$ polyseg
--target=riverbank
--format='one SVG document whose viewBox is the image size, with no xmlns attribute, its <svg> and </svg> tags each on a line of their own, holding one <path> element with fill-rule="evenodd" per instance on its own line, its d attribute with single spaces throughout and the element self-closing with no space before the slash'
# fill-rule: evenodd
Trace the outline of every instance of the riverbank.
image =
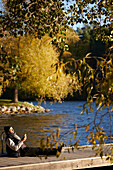
<svg viewBox="0 0 113 170">
<path fill-rule="evenodd" d="M 10 114 L 8 115 L 12 114 L 10 115 L 14 114 L 18 114 L 27 113 L 25 114 L 30 113 L 43 113 L 48 112 L 51 110 L 49 109 L 45 109 L 44 107 L 37 105 L 33 105 L 33 103 L 26 102 L 22 102 L 14 103 L 10 100 L 4 99 L 0 99 L 0 114 Z"/>
</svg>

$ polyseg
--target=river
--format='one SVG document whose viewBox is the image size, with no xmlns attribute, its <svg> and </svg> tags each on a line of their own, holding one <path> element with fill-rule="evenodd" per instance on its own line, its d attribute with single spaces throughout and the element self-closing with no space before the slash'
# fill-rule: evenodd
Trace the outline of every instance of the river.
<svg viewBox="0 0 113 170">
<path fill-rule="evenodd" d="M 27 139 L 26 144 L 29 146 L 39 146 L 40 144 L 40 139 L 45 138 L 51 134 L 56 134 L 57 129 L 60 128 L 60 142 L 62 141 L 66 144 L 68 145 L 73 144 L 79 139 L 79 145 L 85 145 L 87 142 L 86 135 L 89 133 L 84 130 L 84 129 L 80 127 L 93 121 L 94 119 L 95 112 L 91 112 L 87 115 L 85 112 L 82 116 L 80 114 L 83 108 L 79 106 L 82 105 L 86 102 L 84 101 L 66 101 L 62 103 L 55 103 L 51 104 L 51 102 L 47 101 L 45 105 L 45 103 L 41 103 L 41 105 L 45 108 L 53 109 L 49 112 L 47 113 L 37 113 L 16 115 L 12 116 L 4 115 L 0 115 L 0 133 L 2 133 L 3 129 L 3 127 L 9 125 L 13 127 L 18 135 L 21 137 L 26 133 L 28 138 Z M 110 130 L 110 126 L 109 128 L 110 123 L 110 119 L 108 115 L 103 119 L 102 127 L 103 126 L 105 131 L 107 131 L 109 136 Z M 77 136 L 74 140 L 73 138 L 73 133 L 68 134 L 69 130 L 71 133 L 74 129 L 76 123 L 78 127 L 77 131 Z M 100 120 L 100 115 L 104 114 L 106 110 L 102 110 L 101 112 L 100 110 L 99 116 L 97 120 L 97 124 Z M 34 106 L 35 105 L 39 104 L 37 102 L 33 102 Z M 111 140 L 110 142 L 108 137 L 107 143 L 112 142 Z M 1 148 L 1 143 L 0 145 L 0 150 Z M 90 125 L 93 126 L 93 123 Z"/>
</svg>

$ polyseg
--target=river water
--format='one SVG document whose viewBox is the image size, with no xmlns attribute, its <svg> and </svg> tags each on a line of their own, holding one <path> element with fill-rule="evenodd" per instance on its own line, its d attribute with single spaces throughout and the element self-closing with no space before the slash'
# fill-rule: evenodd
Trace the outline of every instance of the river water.
<svg viewBox="0 0 113 170">
<path fill-rule="evenodd" d="M 51 134 L 55 135 L 58 128 L 60 128 L 60 138 L 59 136 L 60 142 L 64 141 L 63 142 L 68 145 L 73 144 L 79 139 L 79 145 L 85 145 L 87 142 L 86 135 L 89 133 L 84 130 L 84 129 L 79 127 L 94 121 L 95 111 L 89 113 L 88 116 L 85 112 L 83 115 L 80 115 L 81 111 L 82 111 L 82 107 L 79 107 L 85 103 L 85 101 L 66 101 L 62 103 L 55 103 L 51 104 L 51 102 L 47 101 L 45 105 L 45 103 L 41 103 L 41 105 L 45 108 L 53 109 L 49 112 L 47 113 L 40 113 L 24 114 L 12 116 L 4 115 L 0 115 L 0 134 L 3 130 L 3 127 L 9 125 L 13 127 L 18 135 L 21 137 L 26 133 L 28 137 L 26 143 L 29 146 L 39 146 L 40 144 L 40 139 L 45 138 Z M 110 131 L 110 118 L 108 115 L 104 117 L 102 125 L 103 126 L 105 131 L 107 131 L 109 137 Z M 69 132 L 73 132 L 75 125 L 76 123 L 78 127 L 77 130 L 77 136 L 74 140 L 73 138 L 73 133 L 69 133 Z M 96 120 L 96 123 L 99 123 L 100 119 L 100 115 L 104 115 L 106 112 L 106 110 L 101 110 L 98 117 Z M 39 104 L 37 102 L 33 102 L 34 106 L 35 105 Z M 112 141 L 108 140 L 110 139 L 108 137 L 107 143 Z M 93 126 L 93 122 L 90 126 L 90 127 Z M 93 107 L 95 107 L 95 104 L 93 104 Z M 1 148 L 1 143 L 0 145 L 0 150 Z"/>
</svg>

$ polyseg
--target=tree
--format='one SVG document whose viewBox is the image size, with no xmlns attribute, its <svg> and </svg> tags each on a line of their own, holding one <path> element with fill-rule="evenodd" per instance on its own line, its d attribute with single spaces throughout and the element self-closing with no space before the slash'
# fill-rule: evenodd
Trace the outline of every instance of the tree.
<svg viewBox="0 0 113 170">
<path fill-rule="evenodd" d="M 69 2 L 70 6 L 69 4 L 70 7 L 67 8 L 68 20 L 70 21 L 67 23 L 72 25 L 72 26 L 77 23 L 81 23 L 86 24 L 93 25 L 93 27 L 96 32 L 95 36 L 96 39 L 100 39 L 104 41 L 107 41 L 111 39 L 110 35 L 106 35 L 105 32 L 106 31 L 102 28 L 109 28 L 110 33 L 112 30 L 113 25 L 112 16 L 113 7 L 112 4 L 112 0 L 105 1 L 103 0 L 97 1 L 81 0 L 83 1 L 75 0 L 74 2 L 72 1 Z M 66 0 L 67 2 L 69 1 L 67 0 Z"/>
<path fill-rule="evenodd" d="M 60 3 L 60 1 L 51 1 L 42 0 L 44 1 L 39 1 L 33 0 L 35 1 L 30 1 L 22 0 L 24 1 L 6 0 L 8 1 L 3 1 L 4 5 L 4 9 L 5 10 L 1 11 L 0 22 L 1 20 L 0 32 L 2 37 L 10 34 L 12 36 L 16 37 L 18 41 L 17 45 L 18 47 L 17 52 L 18 50 L 18 54 L 16 56 L 18 57 L 18 61 L 20 59 L 20 55 L 19 51 L 20 47 L 20 40 L 23 35 L 27 35 L 26 36 L 29 34 L 34 36 L 40 38 L 46 34 L 44 33 L 49 33 L 50 36 L 52 36 L 57 33 L 58 33 L 60 25 L 62 25 L 63 19 L 63 18 L 65 14 L 62 10 L 62 3 Z M 14 96 L 14 101 L 17 102 L 18 100 L 18 80 L 15 80 L 14 92 L 15 92 Z"/>
<path fill-rule="evenodd" d="M 1 76 L 3 80 L 2 87 L 6 88 L 5 87 L 6 83 L 4 82 L 7 82 L 7 85 L 12 84 L 12 86 L 14 89 L 14 102 L 18 102 L 18 92 L 19 78 L 20 80 L 19 74 L 21 69 L 21 65 L 20 58 L 18 58 L 19 54 L 18 39 L 13 36 L 12 37 L 10 36 L 6 36 L 8 37 L 4 37 L 0 39 L 1 48 L 0 53 L 2 66 L 1 67 Z"/>
<path fill-rule="evenodd" d="M 59 64 L 55 64 L 59 62 L 59 56 L 60 52 L 55 46 L 51 44 L 52 38 L 51 38 L 47 35 L 43 36 L 41 40 L 37 38 L 33 37 L 29 35 L 30 36 L 25 36 L 21 37 L 20 41 L 19 52 L 19 62 L 18 59 L 17 55 L 18 57 L 18 38 L 17 38 L 10 36 L 5 38 L 1 38 L 0 42 L 9 56 L 8 60 L 9 60 L 10 64 L 10 68 L 15 73 L 9 76 L 12 78 L 8 78 L 8 86 L 12 88 L 16 87 L 18 87 L 18 90 L 22 91 L 27 94 L 31 94 L 41 100 L 47 98 L 57 100 L 61 100 L 67 97 L 68 93 L 72 94 L 73 93 L 74 85 L 72 82 L 70 85 L 70 81 L 72 81 L 72 79 L 71 75 L 66 75 L 61 64 L 61 68 Z M 68 29 L 66 37 L 67 39 L 67 43 L 71 43 L 71 39 L 70 35 L 72 31 L 72 29 L 70 33 Z M 76 42 L 79 38 L 76 35 L 74 31 L 75 37 L 76 38 L 72 37 L 72 41 Z M 14 98 L 16 99 L 18 96 Z M 18 93 L 15 94 L 18 95 Z M 17 90 L 16 88 L 14 89 Z"/>
<path fill-rule="evenodd" d="M 95 102 L 97 107 L 95 112 L 94 113 L 94 121 L 82 126 L 89 134 L 87 135 L 88 143 L 92 144 L 93 149 L 95 149 L 96 145 L 96 143 L 99 143 L 99 146 L 97 152 L 99 152 L 101 157 L 103 156 L 102 144 L 106 144 L 105 143 L 109 136 L 111 142 L 112 136 L 112 105 L 113 107 L 112 98 L 113 89 L 112 74 L 113 74 L 112 67 L 113 51 L 113 46 L 112 46 L 108 48 L 103 56 L 91 56 L 91 53 L 89 53 L 81 59 L 79 59 L 73 58 L 74 65 L 76 65 L 75 69 L 74 74 L 76 77 L 77 83 L 79 83 L 82 91 L 82 87 L 84 86 L 87 93 L 87 102 L 83 105 L 83 109 L 81 113 L 82 114 L 89 114 L 89 112 L 94 111 L 93 104 L 94 100 Z M 72 23 L 72 25 L 76 22 L 81 22 L 86 23 L 93 24 L 93 28 L 95 31 L 95 38 L 96 40 L 100 40 L 106 43 L 107 42 L 112 45 L 112 28 L 113 24 L 112 19 L 112 13 L 113 9 L 112 2 L 111 0 L 107 1 L 90 1 L 84 0 L 86 1 L 75 1 L 75 3 L 71 5 L 69 10 L 67 11 L 72 14 L 68 18 L 70 19 L 69 24 Z M 108 116 L 110 123 L 109 133 L 104 131 L 104 130 L 101 124 L 105 116 Z M 96 63 L 94 68 L 89 64 L 91 59 L 92 59 L 97 62 Z M 107 110 L 104 112 L 100 112 L 100 120 L 98 120 L 99 112 L 99 111 L 104 110 L 103 109 Z M 76 134 L 74 136 L 75 139 L 77 132 L 77 127 L 76 130 L 72 133 Z M 76 141 L 75 146 L 76 147 L 77 147 L 78 141 Z M 108 159 L 112 159 L 112 155 L 111 158 L 108 155 Z M 110 31 L 106 32 L 106 28 Z M 70 61 L 70 65 L 71 67 L 71 63 Z M 75 128 L 74 126 L 73 129 Z"/>
<path fill-rule="evenodd" d="M 31 93 L 35 94 L 38 99 L 42 99 L 47 98 L 56 100 L 60 100 L 66 97 L 68 93 L 72 93 L 73 89 L 73 83 L 71 86 L 70 82 L 72 78 L 70 75 L 66 75 L 65 72 L 63 72 L 62 68 L 56 69 L 57 65 L 56 64 L 59 60 L 59 52 L 57 52 L 57 48 L 52 45 L 51 42 L 51 38 L 47 35 L 45 35 L 41 40 L 37 38 L 33 38 L 31 41 L 31 36 L 27 37 L 28 38 L 24 37 L 21 41 L 21 46 L 20 50 L 22 65 L 21 72 L 21 76 L 20 76 L 22 80 L 21 83 L 21 89 L 27 92 L 27 94 Z"/>
<path fill-rule="evenodd" d="M 4 42 L 6 42 L 6 40 L 5 41 L 2 39 L 2 41 L 1 44 L 2 44 L 1 49 L 0 49 L 0 59 L 1 59 L 0 68 L 1 68 L 1 74 L 0 75 L 2 81 L 0 82 L 1 83 L 1 91 L 2 89 L 5 90 L 5 87 L 8 86 L 10 84 L 10 82 L 12 82 L 12 86 L 15 87 L 17 82 L 16 82 L 18 78 L 18 73 L 20 71 L 20 62 L 15 54 L 17 53 L 17 50 L 16 53 L 14 53 L 15 50 L 16 50 L 14 47 L 15 47 L 15 43 L 16 41 L 13 41 L 13 45 L 11 46 L 11 44 L 10 43 L 12 43 L 11 41 L 7 41 L 8 45 L 6 43 L 4 44 Z M 18 100 L 18 98 L 17 98 L 18 96 L 15 96 L 15 101 L 16 99 Z M 11 48 L 12 46 L 13 48 Z M 10 39 L 10 38 L 7 38 Z M 1 41 L 1 38 L 0 41 Z M 10 48 L 7 47 L 10 47 Z M 10 49 L 10 50 L 9 49 Z M 12 52 L 13 51 L 13 52 Z M 15 94 L 15 93 L 14 93 Z M 16 102 L 16 101 L 15 102 Z"/>
<path fill-rule="evenodd" d="M 30 1 L 23 0 L 18 2 L 14 0 L 6 0 L 8 1 L 3 1 L 5 7 L 4 10 L 5 11 L 1 11 L 0 22 L 1 20 L 1 25 L 0 29 L 1 35 L 2 37 L 4 31 L 6 36 L 7 32 L 8 34 L 13 35 L 18 38 L 18 48 L 21 36 L 31 34 L 37 37 L 41 38 L 45 33 L 49 33 L 50 36 L 54 37 L 55 42 L 54 40 L 53 42 L 55 43 L 62 49 L 61 54 L 62 55 L 64 49 L 66 49 L 65 46 L 64 37 L 62 38 L 63 37 L 56 38 L 56 35 L 59 31 L 61 28 L 61 33 L 64 34 L 63 32 L 67 26 L 67 23 L 73 25 L 74 25 L 74 22 L 78 23 L 79 22 L 87 23 L 95 25 L 97 30 L 100 31 L 98 35 L 102 38 L 104 34 L 103 33 L 101 23 L 102 25 L 102 18 L 104 15 L 106 19 L 103 19 L 104 26 L 108 26 L 112 28 L 110 22 L 111 24 L 112 8 L 112 3 L 111 1 L 107 2 L 101 1 L 95 3 L 91 1 L 92 2 L 86 1 L 88 0 L 82 1 L 75 1 L 75 3 L 71 3 L 70 8 L 66 9 L 64 4 L 63 1 L 56 1 L 52 0 L 48 1 L 44 0 L 42 1 L 38 1 L 34 0 Z M 93 5 L 89 8 L 86 7 L 89 7 L 89 2 Z M 107 36 L 108 39 L 111 36 Z M 65 12 L 63 11 L 65 8 Z M 97 15 L 98 12 L 98 17 Z"/>
<path fill-rule="evenodd" d="M 91 53 L 89 53 L 81 59 L 71 58 L 71 60 L 66 62 L 69 64 L 70 62 L 70 67 L 71 69 L 71 65 L 73 71 L 73 66 L 74 64 L 75 68 L 73 74 L 76 78 L 76 82 L 80 85 L 79 91 L 81 94 L 82 90 L 83 85 L 84 86 L 87 93 L 87 102 L 83 105 L 83 109 L 81 113 L 82 114 L 87 114 L 92 111 L 94 111 L 93 108 L 93 101 L 95 101 L 97 109 L 94 113 L 94 121 L 82 126 L 89 134 L 87 135 L 88 143 L 90 143 L 93 145 L 93 149 L 95 149 L 96 145 L 96 143 L 99 143 L 99 146 L 97 152 L 99 152 L 101 157 L 103 156 L 102 144 L 106 144 L 105 143 L 109 136 L 110 138 L 110 142 L 112 138 L 112 105 L 113 107 L 112 98 L 113 89 L 112 74 L 113 74 L 112 70 L 113 46 L 112 46 L 108 48 L 103 56 L 91 56 Z M 86 1 L 75 1 L 75 3 L 71 3 L 70 8 L 69 7 L 67 11 L 68 17 L 68 24 L 71 24 L 72 26 L 76 23 L 82 22 L 86 24 L 93 24 L 93 28 L 95 31 L 95 39 L 103 41 L 105 43 L 110 42 L 108 43 L 112 45 L 112 26 L 113 28 L 112 13 L 113 9 L 112 2 L 111 0 L 105 1 L 90 1 L 84 0 Z M 109 133 L 104 131 L 102 126 L 101 124 L 103 120 L 106 115 L 109 117 L 110 123 L 110 129 Z M 101 113 L 100 118 L 100 122 L 97 118 L 99 113 L 99 111 L 103 110 L 104 108 L 106 111 Z M 92 58 L 95 63 L 96 61 L 95 67 L 93 67 L 89 64 Z M 77 128 L 73 127 L 74 131 L 73 132 L 74 136 L 74 140 L 77 134 Z M 78 142 L 77 140 L 74 146 L 77 147 Z M 108 157 L 108 159 L 112 159 L 112 155 L 111 157 Z M 108 33 L 107 34 L 106 29 L 108 29 Z M 73 65 L 71 64 L 73 60 Z"/>
<path fill-rule="evenodd" d="M 50 1 L 45 0 L 41 1 L 42 0 L 36 0 L 28 1 L 24 0 L 20 1 L 12 0 L 8 0 L 4 2 L 4 4 L 5 8 L 1 15 L 2 25 L 2 30 L 8 31 L 11 35 L 17 36 L 21 35 L 19 36 L 30 34 L 34 35 L 39 38 L 44 35 L 44 34 L 49 32 L 49 33 L 51 36 L 57 33 L 58 33 L 59 29 L 62 24 L 65 14 L 62 10 L 62 5 L 63 5 L 60 1 L 48 0 Z"/>
</svg>

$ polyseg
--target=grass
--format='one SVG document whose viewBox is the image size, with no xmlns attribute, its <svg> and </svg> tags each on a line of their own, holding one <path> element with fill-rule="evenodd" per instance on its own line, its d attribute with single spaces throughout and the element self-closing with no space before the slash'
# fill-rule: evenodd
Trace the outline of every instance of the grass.
<svg viewBox="0 0 113 170">
<path fill-rule="evenodd" d="M 7 106 L 11 105 L 12 101 L 13 100 L 4 99 L 0 99 L 0 106 L 4 106 L 3 105 Z"/>
<path fill-rule="evenodd" d="M 13 101 L 9 99 L 0 99 L 0 106 L 21 106 L 22 105 L 28 107 L 26 106 L 31 106 L 29 103 L 25 102 L 21 102 L 13 103 Z"/>
</svg>

